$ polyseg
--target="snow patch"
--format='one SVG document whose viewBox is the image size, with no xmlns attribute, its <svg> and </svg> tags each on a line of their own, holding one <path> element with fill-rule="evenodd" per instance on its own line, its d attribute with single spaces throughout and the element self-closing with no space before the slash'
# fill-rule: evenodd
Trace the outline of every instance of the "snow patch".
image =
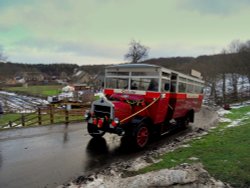
<svg viewBox="0 0 250 188">
<path fill-rule="evenodd" d="M 185 148 L 191 147 L 189 144 L 186 144 L 184 145 L 179 146 Z"/>
<path fill-rule="evenodd" d="M 226 122 L 231 123 L 227 126 L 228 128 L 232 127 L 236 127 L 242 125 L 244 125 L 244 123 L 242 123 L 242 121 L 250 118 L 249 115 L 250 117 L 250 112 L 247 112 L 244 117 L 240 118 L 242 119 L 237 119 L 233 121 L 227 118 L 224 118 L 224 115 L 232 113 L 233 112 L 227 111 L 229 110 L 225 110 L 222 108 L 217 111 L 217 112 L 219 116 L 219 122 Z M 250 103 L 250 101 L 246 101 L 243 103 L 236 103 L 231 105 L 230 107 L 233 109 L 238 109 L 249 105 Z"/>
<path fill-rule="evenodd" d="M 101 98 L 105 96 L 103 92 L 97 92 L 99 93 L 95 93 L 94 96 L 99 96 L 97 97 Z"/>
<path fill-rule="evenodd" d="M 196 157 L 190 157 L 189 160 L 196 161 L 200 159 Z"/>
<path fill-rule="evenodd" d="M 226 127 L 229 127 L 227 128 L 239 126 L 241 125 L 241 121 L 243 120 L 239 119 L 234 121 Z"/>
<path fill-rule="evenodd" d="M 7 126 L 2 127 L 2 128 L 7 129 L 14 127 L 16 128 L 21 127 L 23 126 L 21 124 L 17 125 L 16 123 L 12 123 L 12 126 L 9 125 Z"/>
<path fill-rule="evenodd" d="M 231 122 L 232 123 L 227 126 L 228 128 L 233 127 L 242 126 L 240 125 L 244 125 L 246 124 L 241 121 L 248 120 L 249 118 L 249 116 L 245 116 L 240 119 L 235 120 Z M 246 113 L 249 114 L 250 112 Z"/>
<path fill-rule="evenodd" d="M 222 108 L 217 111 L 217 112 L 220 117 L 221 117 L 227 114 L 230 114 L 231 112 L 227 110 L 225 110 Z"/>
<path fill-rule="evenodd" d="M 234 109 L 238 109 L 244 107 L 246 105 L 237 105 L 233 106 L 232 104 L 231 108 Z"/>
<path fill-rule="evenodd" d="M 228 118 L 219 118 L 219 122 L 229 122 L 227 123 L 233 122 Z"/>
<path fill-rule="evenodd" d="M 219 180 L 214 179 L 203 167 L 200 163 L 196 163 L 191 165 L 186 163 L 184 163 L 174 168 L 159 170 L 160 171 L 155 171 L 140 175 L 125 178 L 121 178 L 117 175 L 110 175 L 108 176 L 100 175 L 96 177 L 91 177 L 91 181 L 88 181 L 81 185 L 75 185 L 71 184 L 67 187 L 72 188 L 94 188 L 98 187 L 103 188 L 115 187 L 124 188 L 153 187 L 212 187 L 230 187 L 226 184 L 225 184 Z M 61 188 L 64 186 L 59 186 Z"/>
<path fill-rule="evenodd" d="M 0 91 L 0 95 L 1 94 L 12 96 L 16 96 L 17 94 L 4 91 Z"/>
</svg>

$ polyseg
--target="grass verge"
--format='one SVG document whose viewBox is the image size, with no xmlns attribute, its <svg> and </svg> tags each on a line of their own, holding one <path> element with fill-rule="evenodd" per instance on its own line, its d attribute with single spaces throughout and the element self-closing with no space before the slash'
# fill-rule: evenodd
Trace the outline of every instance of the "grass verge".
<svg viewBox="0 0 250 188">
<path fill-rule="evenodd" d="M 237 122 L 239 126 L 233 127 L 226 127 L 231 123 L 220 123 L 216 129 L 211 130 L 209 134 L 198 140 L 194 140 L 189 143 L 190 147 L 186 148 L 180 148 L 172 152 L 165 154 L 161 156 L 162 161 L 142 169 L 137 173 L 143 173 L 151 171 L 160 169 L 173 167 L 182 163 L 193 163 L 194 161 L 190 160 L 191 157 L 195 157 L 203 164 L 205 168 L 212 176 L 225 182 L 230 183 L 234 187 L 250 187 L 250 118 L 249 114 L 250 110 L 250 106 L 237 109 L 233 109 L 230 114 L 224 116 L 232 120 L 241 120 Z"/>
</svg>

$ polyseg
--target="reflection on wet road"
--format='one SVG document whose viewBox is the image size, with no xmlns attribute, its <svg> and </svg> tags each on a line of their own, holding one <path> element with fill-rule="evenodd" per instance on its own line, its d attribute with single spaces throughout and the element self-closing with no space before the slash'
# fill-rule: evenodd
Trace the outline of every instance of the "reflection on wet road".
<svg viewBox="0 0 250 188">
<path fill-rule="evenodd" d="M 3 131 L 0 132 L 0 187 L 55 187 L 64 183 L 77 176 L 82 175 L 116 161 L 120 160 L 124 160 L 141 155 L 144 151 L 136 152 L 131 150 L 131 146 L 127 140 L 115 135 L 107 134 L 103 138 L 97 139 L 92 139 L 88 134 L 86 128 L 86 124 L 80 123 L 67 126 L 61 125 L 42 127 L 27 128 Z M 170 139 L 162 139 L 149 145 L 148 148 L 154 147 Z"/>
</svg>

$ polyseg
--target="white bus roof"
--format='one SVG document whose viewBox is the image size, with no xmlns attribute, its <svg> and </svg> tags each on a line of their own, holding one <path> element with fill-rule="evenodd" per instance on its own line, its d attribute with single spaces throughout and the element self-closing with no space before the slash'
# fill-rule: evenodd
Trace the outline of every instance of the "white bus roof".
<svg viewBox="0 0 250 188">
<path fill-rule="evenodd" d="M 149 64 L 143 64 L 137 63 L 139 64 L 120 64 L 106 67 L 106 69 L 112 69 L 110 70 L 118 69 L 122 69 L 127 71 L 128 69 L 133 71 L 135 69 L 151 69 L 155 68 L 157 69 L 161 69 L 162 72 L 172 73 L 177 74 L 181 77 L 182 77 L 196 81 L 203 83 L 205 82 L 202 79 L 189 75 L 172 70 L 161 66 Z"/>
<path fill-rule="evenodd" d="M 137 63 L 139 64 L 120 64 L 106 67 L 109 69 L 110 68 L 161 68 L 160 66 L 149 64 L 143 64 Z"/>
</svg>

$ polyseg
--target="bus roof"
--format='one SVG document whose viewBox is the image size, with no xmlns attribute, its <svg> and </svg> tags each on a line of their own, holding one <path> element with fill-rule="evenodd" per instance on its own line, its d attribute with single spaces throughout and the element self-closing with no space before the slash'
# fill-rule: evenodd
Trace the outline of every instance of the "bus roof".
<svg viewBox="0 0 250 188">
<path fill-rule="evenodd" d="M 184 77 L 188 79 L 190 79 L 200 82 L 204 83 L 204 82 L 201 78 L 195 77 L 191 75 L 186 74 L 173 70 L 160 66 L 156 65 L 148 64 L 141 64 L 139 63 L 135 64 L 129 63 L 131 64 L 127 63 L 126 64 L 122 64 L 114 65 L 106 67 L 106 69 L 130 69 L 134 70 L 132 69 L 149 68 L 147 69 L 154 68 L 160 69 L 164 72 L 172 73 L 177 74 L 182 77 Z"/>
<path fill-rule="evenodd" d="M 149 64 L 143 64 L 137 63 L 139 64 L 121 64 L 109 66 L 106 68 L 161 68 L 160 66 Z"/>
</svg>

